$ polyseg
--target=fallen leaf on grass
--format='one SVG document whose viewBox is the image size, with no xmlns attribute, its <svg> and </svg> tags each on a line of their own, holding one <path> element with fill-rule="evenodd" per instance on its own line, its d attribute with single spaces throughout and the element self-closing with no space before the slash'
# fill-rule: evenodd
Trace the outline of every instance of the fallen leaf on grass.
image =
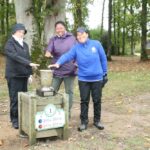
<svg viewBox="0 0 150 150">
<path fill-rule="evenodd" d="M 3 109 L 5 110 L 2 110 L 2 112 L 7 112 L 7 109 Z"/>
<path fill-rule="evenodd" d="M 76 107 L 73 109 L 77 110 L 80 108 Z"/>
<path fill-rule="evenodd" d="M 145 141 L 146 139 L 149 143 L 150 142 L 150 138 L 145 138 Z"/>
<path fill-rule="evenodd" d="M 70 141 L 74 138 L 69 138 L 68 141 Z"/>
<path fill-rule="evenodd" d="M 0 140 L 0 146 L 4 145 L 3 144 L 3 140 Z"/>
<path fill-rule="evenodd" d="M 124 93 L 120 93 L 120 96 L 124 96 Z"/>
<path fill-rule="evenodd" d="M 72 129 L 72 127 L 70 126 L 67 128 Z"/>
<path fill-rule="evenodd" d="M 29 144 L 24 144 L 24 148 L 29 146 Z"/>
<path fill-rule="evenodd" d="M 43 144 L 40 146 L 45 147 L 49 146 L 47 145 L 49 144 Z"/>
<path fill-rule="evenodd" d="M 76 141 L 76 138 L 69 138 L 68 141 Z"/>
<path fill-rule="evenodd" d="M 131 125 L 127 125 L 127 128 L 131 128 L 132 126 Z"/>
<path fill-rule="evenodd" d="M 117 100 L 116 105 L 119 105 L 123 103 L 123 101 L 118 101 Z"/>
<path fill-rule="evenodd" d="M 129 97 L 128 100 L 129 103 L 132 101 Z"/>
<path fill-rule="evenodd" d="M 149 148 L 150 148 L 150 144 L 148 143 L 144 143 L 144 147 Z M 148 150 L 149 150 L 149 149 L 148 148 Z"/>
<path fill-rule="evenodd" d="M 132 113 L 133 111 L 134 110 L 130 109 L 129 108 L 128 113 Z"/>
</svg>

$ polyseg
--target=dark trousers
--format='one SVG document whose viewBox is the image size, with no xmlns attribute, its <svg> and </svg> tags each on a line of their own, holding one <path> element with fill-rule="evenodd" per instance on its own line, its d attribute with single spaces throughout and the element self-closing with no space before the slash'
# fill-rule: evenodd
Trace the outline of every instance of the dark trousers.
<svg viewBox="0 0 150 150">
<path fill-rule="evenodd" d="M 91 94 L 93 102 L 94 112 L 94 122 L 99 122 L 101 117 L 101 104 L 102 88 L 102 81 L 90 82 L 79 81 L 79 86 L 81 102 L 81 113 L 80 115 L 81 123 L 88 123 L 88 111 L 90 98 L 90 94 Z"/>
<path fill-rule="evenodd" d="M 27 84 L 28 78 L 26 77 L 18 77 L 14 78 L 7 78 L 8 90 L 9 90 L 10 104 L 10 118 L 12 123 L 18 123 L 18 92 L 26 92 L 27 90 Z"/>
</svg>

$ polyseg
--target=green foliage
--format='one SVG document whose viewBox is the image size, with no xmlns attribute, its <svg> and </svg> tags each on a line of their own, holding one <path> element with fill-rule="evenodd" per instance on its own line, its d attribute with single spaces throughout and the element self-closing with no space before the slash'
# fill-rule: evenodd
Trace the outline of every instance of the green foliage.
<svg viewBox="0 0 150 150">
<path fill-rule="evenodd" d="M 32 8 L 30 9 L 30 13 L 31 11 L 34 17 L 35 21 L 34 23 L 37 25 L 37 35 L 38 35 L 40 40 L 45 40 L 43 38 L 43 32 L 45 24 L 45 20 L 47 16 L 52 16 L 50 15 L 57 16 L 58 14 L 58 12 L 60 12 L 62 8 L 61 7 L 60 5 L 57 5 L 57 0 L 53 0 L 49 1 L 45 0 L 41 1 L 37 0 L 32 0 Z M 41 42 L 45 43 L 43 41 Z"/>
<path fill-rule="evenodd" d="M 75 32 L 78 27 L 81 26 L 86 26 L 85 22 L 88 16 L 88 10 L 87 6 L 88 4 L 93 2 L 93 0 L 68 0 L 68 3 L 67 8 L 69 12 L 70 10 L 73 15 L 74 21 L 74 23 L 72 29 L 74 32 Z"/>
<path fill-rule="evenodd" d="M 37 35 L 40 41 L 41 41 L 42 36 L 41 38 L 41 36 L 44 29 L 44 24 L 45 20 L 44 20 L 46 16 L 49 11 L 47 11 L 46 7 L 50 7 L 50 5 L 47 6 L 46 4 L 46 0 L 42 1 L 36 0 L 32 0 L 33 13 L 32 11 L 35 21 L 34 23 L 37 25 Z"/>
<path fill-rule="evenodd" d="M 95 29 L 91 29 L 90 32 L 90 38 L 97 40 L 101 41 L 100 40 L 100 39 L 102 35 L 101 36 L 101 31 L 99 27 Z"/>
<path fill-rule="evenodd" d="M 107 48 L 108 42 L 108 32 L 104 30 L 102 33 L 103 33 L 101 36 L 101 30 L 98 26 L 98 28 L 90 30 L 90 38 L 100 41 L 106 51 Z"/>
<path fill-rule="evenodd" d="M 47 0 L 42 1 L 36 0 L 32 0 L 32 6 L 33 8 L 29 11 L 32 11 L 33 15 L 35 19 L 33 23 L 35 23 L 37 27 L 37 29 L 34 35 L 32 50 L 32 61 L 37 63 L 40 64 L 40 68 L 47 68 L 48 64 L 50 63 L 49 60 L 44 57 L 44 49 L 46 45 L 43 36 L 44 36 L 44 32 L 45 20 L 48 15 L 57 15 L 60 10 L 60 8 L 56 5 L 54 4 L 58 1 L 50 1 L 49 4 Z"/>
<path fill-rule="evenodd" d="M 11 33 L 11 29 L 12 25 L 16 23 L 15 12 L 14 4 L 7 1 L 2 0 L 0 3 L 0 53 L 3 53 L 4 49 L 4 46 Z"/>
<path fill-rule="evenodd" d="M 48 65 L 50 64 L 50 60 L 45 58 L 43 52 L 42 54 L 41 49 L 38 49 L 32 52 L 32 61 L 38 64 L 40 64 L 40 67 L 37 68 L 41 69 L 47 69 Z"/>
<path fill-rule="evenodd" d="M 116 48 L 116 50 L 119 49 L 119 53 L 117 52 L 114 53 L 122 54 L 121 49 L 123 46 L 123 36 L 125 36 L 126 47 L 128 45 L 130 45 L 130 50 L 131 52 L 134 48 L 133 46 L 140 42 L 141 34 L 141 19 L 142 21 L 141 12 L 142 2 L 139 0 L 113 0 L 113 24 L 112 22 L 113 28 L 112 26 L 114 33 L 111 35 L 113 35 L 112 40 L 113 43 Z M 150 11 L 150 8 L 147 4 L 148 12 Z M 148 18 L 147 25 L 150 20 Z M 125 32 L 125 34 L 123 34 L 123 29 Z M 144 16 L 143 19 L 145 19 Z"/>
<path fill-rule="evenodd" d="M 42 69 L 47 68 L 47 67 L 50 63 L 50 59 L 46 59 L 44 55 L 44 50 L 46 46 L 45 44 L 44 44 L 39 40 L 40 38 L 37 32 L 36 31 L 33 39 L 33 43 L 31 53 L 32 62 L 34 62 L 40 64 L 40 65 L 39 69 Z"/>
<path fill-rule="evenodd" d="M 3 53 L 4 51 L 4 46 L 7 40 L 7 39 L 6 35 L 1 35 L 0 38 L 0 53 Z"/>
</svg>

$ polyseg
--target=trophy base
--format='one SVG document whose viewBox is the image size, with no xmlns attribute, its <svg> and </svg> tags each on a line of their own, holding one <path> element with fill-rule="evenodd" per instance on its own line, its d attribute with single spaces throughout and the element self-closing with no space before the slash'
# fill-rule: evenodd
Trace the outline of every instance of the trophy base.
<svg viewBox="0 0 150 150">
<path fill-rule="evenodd" d="M 43 91 L 40 89 L 36 89 L 36 94 L 39 96 L 43 97 L 54 96 L 54 93 L 56 92 L 52 91 Z"/>
</svg>

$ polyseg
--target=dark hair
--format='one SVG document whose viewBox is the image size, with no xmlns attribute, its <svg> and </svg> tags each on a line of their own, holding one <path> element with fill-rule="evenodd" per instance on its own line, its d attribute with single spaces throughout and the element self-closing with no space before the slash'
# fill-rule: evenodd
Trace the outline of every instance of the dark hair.
<svg viewBox="0 0 150 150">
<path fill-rule="evenodd" d="M 61 21 L 57 21 L 55 24 L 55 29 L 57 25 L 59 24 L 63 25 L 66 29 L 66 25 L 65 22 Z"/>
</svg>

